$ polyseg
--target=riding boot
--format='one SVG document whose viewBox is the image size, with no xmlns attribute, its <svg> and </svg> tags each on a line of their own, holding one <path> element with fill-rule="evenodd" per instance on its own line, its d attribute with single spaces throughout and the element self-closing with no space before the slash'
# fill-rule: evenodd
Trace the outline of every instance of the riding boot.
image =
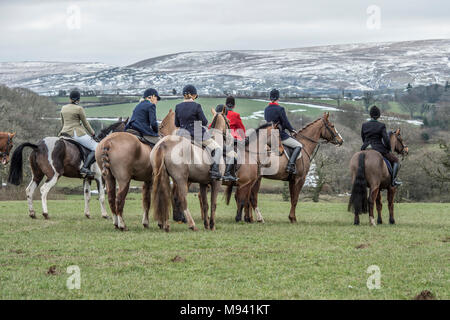
<svg viewBox="0 0 450 320">
<path fill-rule="evenodd" d="M 225 171 L 223 178 L 224 181 L 235 182 L 239 181 L 238 180 L 238 178 L 236 176 L 235 167 L 236 169 L 235 162 L 231 163 L 233 164 L 226 164 Z"/>
<path fill-rule="evenodd" d="M 91 151 L 86 158 L 86 159 L 83 166 L 80 170 L 80 175 L 81 173 L 82 177 L 88 177 L 93 178 L 95 175 L 95 173 L 91 171 L 90 172 L 90 167 L 95 161 L 95 151 Z"/>
<path fill-rule="evenodd" d="M 213 163 L 211 166 L 210 172 L 210 176 L 212 180 L 221 180 L 222 178 L 222 176 L 219 169 L 219 165 L 220 157 L 219 159 L 215 159 L 216 157 L 216 155 L 220 154 L 221 150 L 219 149 L 214 149 L 211 154 L 213 159 Z"/>
<path fill-rule="evenodd" d="M 296 172 L 295 164 L 296 160 L 302 149 L 302 147 L 296 147 L 293 151 L 290 157 L 288 164 L 286 168 L 286 172 L 287 172 L 294 175 L 298 172 Z"/>
<path fill-rule="evenodd" d="M 402 184 L 403 183 L 397 180 L 397 176 L 400 166 L 401 165 L 397 162 L 396 161 L 393 165 L 393 169 L 392 178 L 391 184 L 393 187 L 398 186 Z"/>
</svg>

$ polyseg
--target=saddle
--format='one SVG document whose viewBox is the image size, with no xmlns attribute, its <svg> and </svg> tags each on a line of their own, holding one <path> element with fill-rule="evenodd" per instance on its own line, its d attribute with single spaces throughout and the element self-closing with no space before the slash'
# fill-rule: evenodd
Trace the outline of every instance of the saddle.
<svg viewBox="0 0 450 320">
<path fill-rule="evenodd" d="M 74 140 L 71 136 L 65 133 L 61 133 L 61 135 L 60 139 L 62 139 L 67 142 L 71 143 L 77 147 L 80 153 L 82 161 L 85 162 L 86 159 L 91 150 L 85 147 L 78 142 Z"/>
<path fill-rule="evenodd" d="M 148 145 L 152 148 L 156 145 L 155 144 L 147 140 L 137 131 L 133 129 L 128 129 L 125 131 L 136 136 L 141 143 Z"/>
</svg>

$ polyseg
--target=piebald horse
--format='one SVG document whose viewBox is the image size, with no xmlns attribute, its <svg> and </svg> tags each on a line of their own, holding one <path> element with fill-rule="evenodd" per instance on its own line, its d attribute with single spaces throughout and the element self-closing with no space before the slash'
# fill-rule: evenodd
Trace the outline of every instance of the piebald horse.
<svg viewBox="0 0 450 320">
<path fill-rule="evenodd" d="M 108 201 L 113 217 L 114 227 L 123 231 L 127 230 L 123 217 L 123 212 L 126 196 L 128 192 L 131 180 L 144 181 L 142 189 L 143 218 L 142 223 L 146 229 L 149 225 L 148 214 L 151 202 L 152 172 L 150 161 L 151 146 L 143 143 L 134 135 L 127 132 L 118 132 L 112 134 L 100 142 L 96 149 L 96 160 L 98 165 L 102 170 L 105 181 L 108 197 Z M 174 118 L 175 114 L 170 108 L 169 114 L 163 119 L 159 128 L 159 132 L 161 136 L 172 134 L 176 130 Z M 119 187 L 116 193 L 116 182 Z"/>
<path fill-rule="evenodd" d="M 84 180 L 85 217 L 90 218 L 90 212 L 89 208 L 91 179 L 83 179 L 81 175 L 79 171 L 83 164 L 82 156 L 78 147 L 63 137 L 47 137 L 35 144 L 27 142 L 20 145 L 16 148 L 12 156 L 8 182 L 15 185 L 21 184 L 23 173 L 23 160 L 22 152 L 25 147 L 31 147 L 33 150 L 30 155 L 29 159 L 32 173 L 31 181 L 26 189 L 26 193 L 29 210 L 29 216 L 32 218 L 37 218 L 33 206 L 33 195 L 35 190 L 46 175 L 47 179 L 40 189 L 42 202 L 43 215 L 45 219 L 49 219 L 47 203 L 47 196 L 50 190 L 54 187 L 61 176 L 72 178 L 79 178 Z M 96 181 L 99 194 L 99 200 L 101 208 L 101 214 L 103 218 L 108 218 L 104 202 L 105 198 L 100 169 L 95 162 L 91 167 L 91 171 L 95 172 L 94 180 Z M 125 127 L 126 121 L 121 120 L 104 129 L 98 134 L 97 139 L 103 138 L 110 133 L 114 131 L 123 131 Z"/>
<path fill-rule="evenodd" d="M 257 214 L 259 222 L 264 222 L 263 218 L 257 204 L 258 193 L 262 177 L 274 180 L 278 180 L 289 181 L 289 186 L 291 206 L 289 216 L 290 223 L 296 223 L 296 208 L 299 196 L 308 174 L 315 151 L 321 140 L 337 145 L 342 145 L 344 141 L 335 128 L 334 124 L 329 121 L 329 113 L 324 113 L 322 117 L 308 124 L 293 135 L 295 139 L 302 143 L 303 147 L 301 153 L 301 157 L 296 160 L 296 169 L 297 173 L 294 175 L 287 174 L 286 169 L 288 159 L 284 153 L 280 152 L 274 154 L 272 150 L 269 163 L 278 163 L 278 168 L 275 173 L 273 172 L 268 173 L 267 168 L 261 166 L 260 174 L 252 177 L 254 182 L 249 195 L 247 194 L 245 199 L 251 199 L 244 206 L 251 206 Z M 250 222 L 254 222 L 249 207 L 246 207 L 246 214 L 245 221 Z M 242 220 L 242 205 L 238 205 L 238 209 L 236 221 Z M 241 167 L 244 171 L 238 170 L 237 175 L 239 177 L 246 174 L 245 167 Z M 277 129 L 279 124 L 274 124 L 272 129 Z M 238 185 L 237 193 L 240 192 Z"/>
<path fill-rule="evenodd" d="M 0 132 L 0 155 L 1 163 L 4 165 L 8 164 L 10 152 L 13 147 L 13 139 L 16 134 L 17 133 Z"/>
<path fill-rule="evenodd" d="M 366 150 L 355 153 L 350 160 L 350 169 L 352 176 L 352 192 L 349 201 L 348 210 L 353 209 L 354 215 L 354 225 L 360 225 L 359 214 L 366 213 L 369 209 L 369 219 L 370 225 L 376 226 L 373 212 L 375 202 L 378 215 L 377 223 L 382 224 L 382 213 L 381 190 L 387 189 L 387 194 L 389 214 L 389 224 L 395 224 L 394 213 L 394 198 L 397 187 L 391 186 L 391 176 L 387 166 L 382 156 L 378 151 L 372 150 Z M 409 151 L 407 146 L 403 142 L 399 128 L 394 132 L 389 132 L 392 150 L 403 156 L 407 155 Z M 368 197 L 367 193 L 367 187 L 370 191 Z"/>
<path fill-rule="evenodd" d="M 153 169 L 153 188 L 152 192 L 154 220 L 158 221 L 159 228 L 169 231 L 170 227 L 168 221 L 171 202 L 171 190 L 169 177 L 171 177 L 173 182 L 177 187 L 173 189 L 174 205 L 183 213 L 186 218 L 189 228 L 195 231 L 198 230 L 188 208 L 187 203 L 188 183 L 200 183 L 200 194 L 199 198 L 201 209 L 201 213 L 205 229 L 215 230 L 215 216 L 217 195 L 221 184 L 220 180 L 211 180 L 209 171 L 211 165 L 204 159 L 210 159 L 209 151 L 203 150 L 200 146 L 191 143 L 190 139 L 175 135 L 171 135 L 164 138 L 155 146 L 150 155 L 151 165 Z M 224 113 L 217 113 L 212 109 L 213 118 L 210 132 L 215 140 L 225 137 L 224 141 L 229 141 L 232 139 L 229 131 L 229 123 Z M 211 187 L 211 205 L 210 218 L 208 212 L 207 190 L 209 184 Z M 225 165 L 221 160 L 219 168 L 223 175 Z"/>
</svg>

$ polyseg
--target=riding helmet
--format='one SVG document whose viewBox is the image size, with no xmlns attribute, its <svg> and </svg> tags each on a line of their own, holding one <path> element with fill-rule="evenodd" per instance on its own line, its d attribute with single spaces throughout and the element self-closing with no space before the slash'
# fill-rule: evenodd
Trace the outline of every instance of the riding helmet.
<svg viewBox="0 0 450 320">
<path fill-rule="evenodd" d="M 272 89 L 270 92 L 270 100 L 272 101 L 279 100 L 280 96 L 280 92 L 276 89 Z"/>
<path fill-rule="evenodd" d="M 226 99 L 226 106 L 230 109 L 234 108 L 235 104 L 235 98 L 232 96 L 228 96 Z"/>
<path fill-rule="evenodd" d="M 226 112 L 225 110 L 225 114 L 226 114 L 228 110 L 227 109 L 223 104 L 219 104 L 218 106 L 217 104 L 215 111 L 218 113 L 222 113 L 224 108 L 225 108 Z"/>
<path fill-rule="evenodd" d="M 370 117 L 374 119 L 378 119 L 380 116 L 381 115 L 380 110 L 375 104 L 372 108 L 371 106 L 370 113 Z"/>
<path fill-rule="evenodd" d="M 148 88 L 150 89 L 145 90 L 143 97 L 144 98 L 146 98 L 154 95 L 155 96 L 156 96 L 158 101 L 161 100 L 160 96 L 158 94 L 157 90 L 152 88 Z"/>
<path fill-rule="evenodd" d="M 186 85 L 183 89 L 183 95 L 187 95 L 189 94 L 193 95 L 197 95 L 197 91 L 195 87 L 192 85 Z"/>
<path fill-rule="evenodd" d="M 70 93 L 70 100 L 75 101 L 76 101 L 80 100 L 81 96 L 80 92 L 77 90 L 72 90 Z"/>
</svg>

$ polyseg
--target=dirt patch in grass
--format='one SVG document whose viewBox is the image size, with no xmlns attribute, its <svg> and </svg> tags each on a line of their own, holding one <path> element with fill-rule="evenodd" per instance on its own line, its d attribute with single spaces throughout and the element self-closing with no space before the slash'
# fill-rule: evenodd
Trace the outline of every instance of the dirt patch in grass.
<svg viewBox="0 0 450 320">
<path fill-rule="evenodd" d="M 175 257 L 170 260 L 173 262 L 181 262 L 185 261 L 185 259 L 177 255 Z"/>
<path fill-rule="evenodd" d="M 47 272 L 47 275 L 57 275 L 61 273 L 57 270 L 57 269 L 56 265 L 51 265 L 53 266 L 50 266 Z"/>
<path fill-rule="evenodd" d="M 423 290 L 421 293 L 416 296 L 415 296 L 414 300 L 434 300 L 436 299 L 432 292 L 431 292 L 428 290 Z"/>
<path fill-rule="evenodd" d="M 445 237 L 443 240 L 442 238 L 442 242 L 450 242 L 450 236 Z"/>
<path fill-rule="evenodd" d="M 362 249 L 367 248 L 371 245 L 369 244 L 361 244 L 355 247 L 357 249 Z"/>
</svg>

